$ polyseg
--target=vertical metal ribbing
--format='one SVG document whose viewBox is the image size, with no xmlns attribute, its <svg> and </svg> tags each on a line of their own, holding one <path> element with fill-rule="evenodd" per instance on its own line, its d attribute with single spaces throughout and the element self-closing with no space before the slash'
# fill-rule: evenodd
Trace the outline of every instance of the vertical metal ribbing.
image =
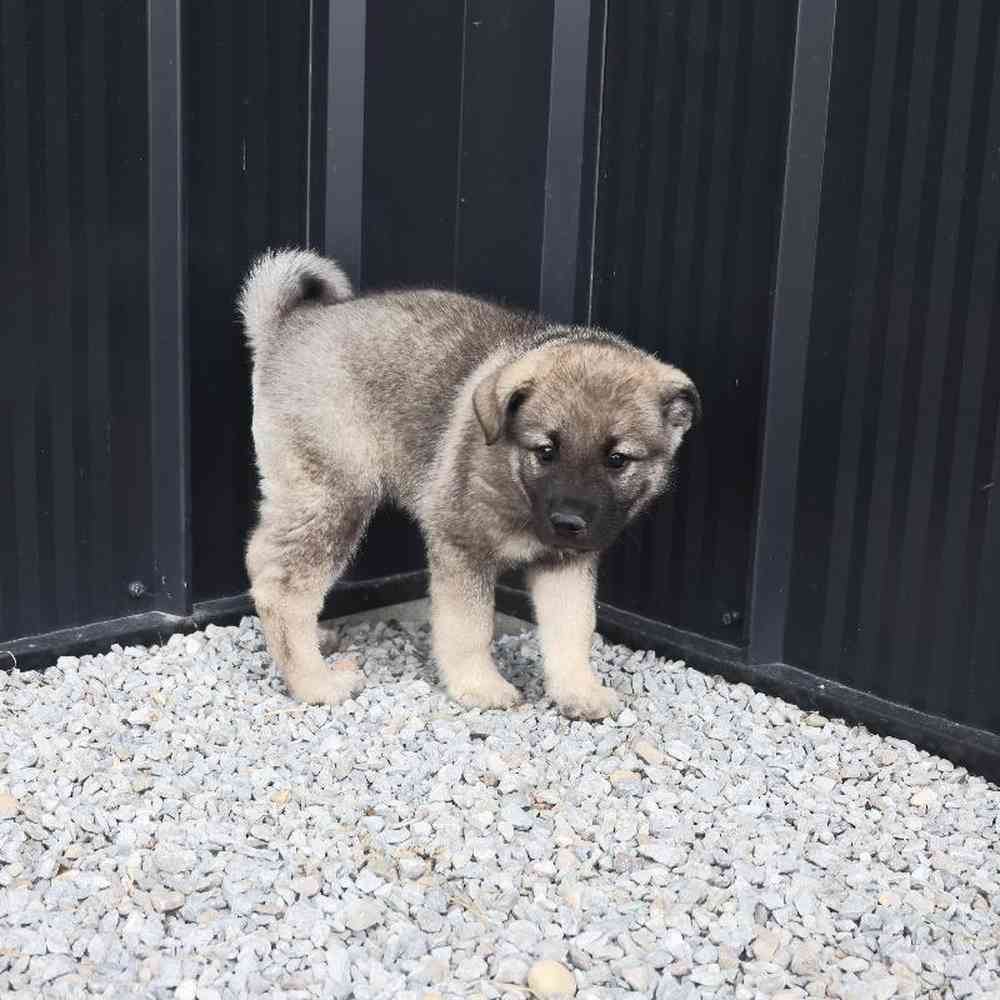
<svg viewBox="0 0 1000 1000">
<path fill-rule="evenodd" d="M 180 0 L 148 0 L 149 217 L 149 270 L 150 278 L 149 323 L 151 380 L 151 463 L 153 479 L 153 547 L 155 579 L 147 584 L 158 610 L 180 615 L 191 613 L 190 568 L 187 350 L 184 319 L 184 254 Z"/>
<path fill-rule="evenodd" d="M 584 142 L 591 21 L 591 0 L 554 0 L 553 37 L 550 78 L 548 132 L 540 290 L 540 310 L 547 318 L 563 322 L 572 322 L 576 295 L 577 265 L 584 161 Z"/>
<path fill-rule="evenodd" d="M 325 252 L 338 260 L 356 287 L 361 287 L 363 200 L 365 59 L 366 43 L 366 0 L 329 0 L 326 142 L 325 226 L 324 239 Z"/>
<path fill-rule="evenodd" d="M 789 595 L 795 502 L 809 326 L 811 313 L 837 4 L 835 0 L 800 0 L 791 96 L 784 191 L 767 373 L 763 438 L 749 599 L 748 658 L 753 663 L 780 662 L 783 654 Z"/>
</svg>

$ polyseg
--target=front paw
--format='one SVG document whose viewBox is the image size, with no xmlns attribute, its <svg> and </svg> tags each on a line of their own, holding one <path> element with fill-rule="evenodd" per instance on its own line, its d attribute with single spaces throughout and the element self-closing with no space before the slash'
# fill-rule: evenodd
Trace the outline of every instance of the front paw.
<svg viewBox="0 0 1000 1000">
<path fill-rule="evenodd" d="M 365 682 L 364 678 L 352 660 L 338 660 L 331 667 L 321 671 L 294 674 L 285 678 L 290 692 L 297 700 L 310 704 L 322 704 L 335 706 L 351 698 L 363 689 Z"/>
<path fill-rule="evenodd" d="M 590 679 L 584 682 L 571 685 L 551 685 L 547 693 L 563 714 L 572 719 L 600 720 L 618 714 L 622 707 L 621 700 L 615 691 L 603 685 L 595 679 Z"/>
<path fill-rule="evenodd" d="M 508 709 L 518 704 L 521 700 L 521 695 L 517 688 L 508 682 L 495 671 L 470 674 L 448 684 L 448 693 L 457 702 L 468 707 L 484 709 Z"/>
</svg>

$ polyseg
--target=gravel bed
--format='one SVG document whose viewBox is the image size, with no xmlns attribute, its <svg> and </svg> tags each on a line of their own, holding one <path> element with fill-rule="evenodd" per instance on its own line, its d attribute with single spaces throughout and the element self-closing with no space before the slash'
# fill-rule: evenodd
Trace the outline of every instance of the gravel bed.
<svg viewBox="0 0 1000 1000">
<path fill-rule="evenodd" d="M 526 998 L 529 964 L 551 958 L 571 971 L 580 998 L 841 997 L 868 1000 L 899 996 L 1000 998 L 999 788 L 901 741 L 885 739 L 656 657 L 594 640 L 594 662 L 629 705 L 617 720 L 596 724 L 566 721 L 542 698 L 534 635 L 498 638 L 496 650 L 504 672 L 528 694 L 526 705 L 506 714 L 460 710 L 435 687 L 426 627 L 378 623 L 352 627 L 341 640 L 362 662 L 370 685 L 356 700 L 334 709 L 293 705 L 274 676 L 255 620 L 174 638 L 160 648 L 116 647 L 102 657 L 64 658 L 45 673 L 0 673 L 0 993 L 23 997 L 173 997 L 190 1000 L 244 997 L 415 1000 L 424 997 Z"/>
</svg>

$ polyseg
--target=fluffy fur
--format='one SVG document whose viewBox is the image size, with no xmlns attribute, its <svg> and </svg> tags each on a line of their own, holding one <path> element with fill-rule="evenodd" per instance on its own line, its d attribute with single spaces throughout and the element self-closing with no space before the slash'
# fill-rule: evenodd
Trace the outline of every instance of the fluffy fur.
<svg viewBox="0 0 1000 1000">
<path fill-rule="evenodd" d="M 248 546 L 247 568 L 270 650 L 294 696 L 308 702 L 336 704 L 360 689 L 364 679 L 354 666 L 330 670 L 321 657 L 316 620 L 328 588 L 346 568 L 377 506 L 390 501 L 411 513 L 424 533 L 431 573 L 433 649 L 445 687 L 461 703 L 489 709 L 514 705 L 520 696 L 498 673 L 488 650 L 493 632 L 495 580 L 503 569 L 525 565 L 538 618 L 548 693 L 571 717 L 600 718 L 618 709 L 617 697 L 602 685 L 589 666 L 597 559 L 625 525 L 669 485 L 676 449 L 701 410 L 698 395 L 687 375 L 605 332 L 547 324 L 540 318 L 451 292 L 422 290 L 355 296 L 337 264 L 302 250 L 262 256 L 249 274 L 239 300 L 253 357 L 254 436 L 262 493 L 260 516 Z"/>
</svg>

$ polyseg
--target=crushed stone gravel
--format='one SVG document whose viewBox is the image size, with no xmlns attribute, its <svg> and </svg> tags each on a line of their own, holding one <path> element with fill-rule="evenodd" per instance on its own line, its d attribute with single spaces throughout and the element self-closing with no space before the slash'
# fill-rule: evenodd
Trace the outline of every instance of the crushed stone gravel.
<svg viewBox="0 0 1000 1000">
<path fill-rule="evenodd" d="M 435 684 L 426 626 L 368 622 L 345 630 L 340 649 L 359 659 L 370 684 L 356 699 L 332 709 L 292 703 L 274 673 L 255 618 L 172 639 L 161 647 L 114 647 L 107 655 L 64 658 L 46 672 L 0 673 L 0 994 L 26 998 L 90 996 L 216 1000 L 244 997 L 415 1000 L 434 996 L 525 999 L 530 970 L 545 960 L 565 968 L 581 1000 L 738 998 L 1000 998 L 1000 788 L 902 741 L 887 739 L 645 653 L 594 639 L 593 663 L 629 705 L 617 719 L 593 724 L 563 719 L 542 696 L 538 645 L 532 633 L 499 637 L 494 647 L 503 672 L 528 695 L 524 705 L 509 712 L 471 712 L 452 704 Z"/>
</svg>

